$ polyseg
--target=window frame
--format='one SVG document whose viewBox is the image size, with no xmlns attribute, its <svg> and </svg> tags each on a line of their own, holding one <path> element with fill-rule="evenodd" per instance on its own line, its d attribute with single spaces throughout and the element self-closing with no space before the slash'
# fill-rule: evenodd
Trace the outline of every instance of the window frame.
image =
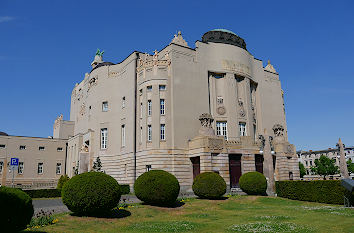
<svg viewBox="0 0 354 233">
<path fill-rule="evenodd" d="M 0 173 L 1 175 L 4 167 L 4 162 L 2 161 L 0 161 Z"/>
<path fill-rule="evenodd" d="M 24 162 L 19 162 L 18 167 L 18 174 L 23 174 L 24 172 Z M 21 166 L 22 164 L 22 168 Z"/>
<path fill-rule="evenodd" d="M 147 103 L 148 105 L 147 110 L 148 116 L 151 116 L 152 114 L 152 103 L 151 99 L 147 101 L 149 102 Z"/>
<path fill-rule="evenodd" d="M 108 102 L 109 101 L 103 101 L 102 104 L 102 112 L 108 112 L 109 107 Z"/>
<path fill-rule="evenodd" d="M 152 125 L 148 125 L 147 128 L 147 141 L 150 142 L 152 141 Z"/>
<path fill-rule="evenodd" d="M 37 165 L 37 173 L 38 175 L 42 175 L 44 172 L 44 163 L 42 162 L 38 162 Z M 41 167 L 41 171 L 40 173 L 40 169 Z"/>
<path fill-rule="evenodd" d="M 19 148 L 19 150 L 26 150 L 26 145 L 20 145 Z"/>
<path fill-rule="evenodd" d="M 126 133 L 125 124 L 122 124 L 121 127 L 121 147 L 125 147 L 126 141 Z"/>
<path fill-rule="evenodd" d="M 162 84 L 160 85 L 159 86 L 159 91 L 165 91 L 166 89 L 166 85 Z"/>
<path fill-rule="evenodd" d="M 57 152 L 62 152 L 63 151 L 63 147 L 57 147 Z"/>
<path fill-rule="evenodd" d="M 101 150 L 106 150 L 108 146 L 107 147 L 108 141 L 108 128 L 101 128 L 100 133 L 100 146 Z"/>
<path fill-rule="evenodd" d="M 62 168 L 62 163 L 60 162 L 61 163 L 57 162 L 56 165 L 56 175 L 58 175 L 62 174 L 62 171 L 61 166 Z M 58 173 L 58 169 L 59 167 L 59 172 Z M 59 163 L 59 166 L 58 165 Z"/>
<path fill-rule="evenodd" d="M 228 138 L 227 125 L 227 121 L 217 121 L 216 124 L 216 135 L 219 136 L 223 136 L 225 139 L 226 141 Z"/>
<path fill-rule="evenodd" d="M 161 141 L 165 141 L 166 139 L 166 125 L 164 124 L 160 124 L 160 139 Z"/>
<path fill-rule="evenodd" d="M 246 122 L 239 122 L 239 132 L 240 136 L 247 136 L 247 133 Z"/>
<path fill-rule="evenodd" d="M 45 146 L 39 146 L 38 149 L 40 151 L 44 151 L 45 150 Z"/>
<path fill-rule="evenodd" d="M 165 106 L 166 102 L 165 99 L 160 99 L 160 115 L 165 115 Z"/>
</svg>

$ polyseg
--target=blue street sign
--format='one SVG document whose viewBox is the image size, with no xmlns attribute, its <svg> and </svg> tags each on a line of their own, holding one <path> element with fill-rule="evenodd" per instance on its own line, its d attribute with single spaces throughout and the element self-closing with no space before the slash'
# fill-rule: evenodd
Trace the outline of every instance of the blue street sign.
<svg viewBox="0 0 354 233">
<path fill-rule="evenodd" d="M 9 165 L 14 166 L 18 166 L 19 162 L 19 159 L 17 158 L 11 158 L 11 164 Z"/>
</svg>

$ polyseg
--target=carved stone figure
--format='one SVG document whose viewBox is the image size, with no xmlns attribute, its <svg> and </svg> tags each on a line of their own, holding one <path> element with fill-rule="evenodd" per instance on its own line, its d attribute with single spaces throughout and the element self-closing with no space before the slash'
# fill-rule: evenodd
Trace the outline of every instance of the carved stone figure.
<svg viewBox="0 0 354 233">
<path fill-rule="evenodd" d="M 97 49 L 95 56 L 96 55 L 102 57 L 102 56 L 104 53 L 103 49 L 101 52 L 100 49 Z"/>
<path fill-rule="evenodd" d="M 246 115 L 244 108 L 243 102 L 241 98 L 238 100 L 239 108 L 240 106 L 239 113 L 240 117 L 245 117 Z"/>
<path fill-rule="evenodd" d="M 214 120 L 210 113 L 202 113 L 204 114 L 200 115 L 199 119 L 201 123 L 201 127 L 198 134 L 206 136 L 211 136 L 215 135 L 214 129 L 212 127 L 212 123 Z"/>
<path fill-rule="evenodd" d="M 263 166 L 263 172 L 267 179 L 267 194 L 271 196 L 273 196 L 275 192 L 274 170 L 273 165 L 273 157 L 271 153 L 271 139 L 269 135 L 267 133 L 266 129 L 264 129 L 264 134 L 262 138 L 264 141 L 263 155 L 264 159 Z"/>
<path fill-rule="evenodd" d="M 279 124 L 275 124 L 272 129 L 273 129 L 273 130 L 275 137 L 280 137 L 284 136 L 284 128 L 283 126 Z"/>
<path fill-rule="evenodd" d="M 345 157 L 344 148 L 343 144 L 340 138 L 339 139 L 339 143 L 338 141 L 337 147 L 339 147 L 340 159 L 340 170 L 341 178 L 347 179 L 348 178 L 349 178 L 348 170 Z"/>
</svg>

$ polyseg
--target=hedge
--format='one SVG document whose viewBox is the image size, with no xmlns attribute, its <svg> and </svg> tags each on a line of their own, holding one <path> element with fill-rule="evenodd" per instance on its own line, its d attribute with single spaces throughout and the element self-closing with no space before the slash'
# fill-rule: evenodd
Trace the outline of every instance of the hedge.
<svg viewBox="0 0 354 233">
<path fill-rule="evenodd" d="M 32 198 L 46 198 L 61 197 L 61 190 L 59 189 L 40 189 L 36 190 L 22 190 L 26 193 Z"/>
<path fill-rule="evenodd" d="M 344 194 L 348 194 L 346 189 L 341 186 L 341 180 L 318 180 L 316 181 L 276 181 L 276 192 L 279 197 L 289 198 L 289 199 L 305 201 L 325 203 L 332 204 L 344 204 Z M 351 197 L 353 201 L 354 198 L 352 192 Z"/>
<path fill-rule="evenodd" d="M 130 192 L 130 186 L 127 184 L 121 184 L 120 187 L 121 195 L 129 194 Z"/>
</svg>

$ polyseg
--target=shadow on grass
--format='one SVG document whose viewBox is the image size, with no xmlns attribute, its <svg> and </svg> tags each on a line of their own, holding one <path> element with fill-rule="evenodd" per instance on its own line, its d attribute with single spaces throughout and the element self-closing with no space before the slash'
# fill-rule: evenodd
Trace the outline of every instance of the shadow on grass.
<svg viewBox="0 0 354 233">
<path fill-rule="evenodd" d="M 222 196 L 224 197 L 212 198 L 207 198 L 201 197 L 197 197 L 197 199 L 206 200 L 226 200 L 230 198 L 226 197 Z"/>
<path fill-rule="evenodd" d="M 44 231 L 39 231 L 29 230 L 25 230 L 27 231 L 22 231 L 20 232 L 31 233 L 47 233 Z"/>
<path fill-rule="evenodd" d="M 124 209 L 114 209 L 110 211 L 105 213 L 95 214 L 85 214 L 73 213 L 69 214 L 72 216 L 81 217 L 88 217 L 105 218 L 123 218 L 127 217 L 131 215 L 131 212 Z"/>
<path fill-rule="evenodd" d="M 142 205 L 147 205 L 159 207 L 168 208 L 177 208 L 182 207 L 185 203 L 181 201 L 177 200 L 174 204 L 170 205 L 163 205 L 155 204 L 147 203 L 143 202 Z"/>
</svg>

